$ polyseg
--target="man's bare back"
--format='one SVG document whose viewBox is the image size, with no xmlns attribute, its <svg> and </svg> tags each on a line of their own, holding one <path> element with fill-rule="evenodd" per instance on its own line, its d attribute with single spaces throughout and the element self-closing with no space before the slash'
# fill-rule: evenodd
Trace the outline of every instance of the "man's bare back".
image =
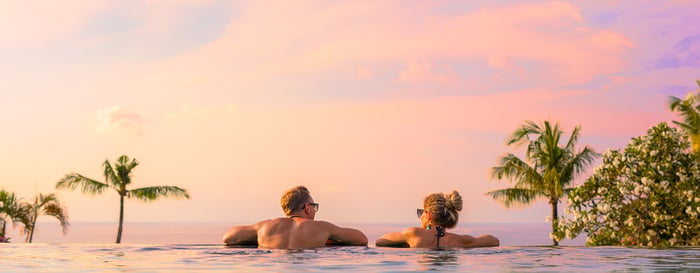
<svg viewBox="0 0 700 273">
<path fill-rule="evenodd" d="M 283 209 L 288 216 L 266 220 L 247 226 L 235 226 L 223 235 L 223 242 L 228 245 L 256 245 L 261 248 L 286 249 L 303 249 L 323 247 L 327 245 L 367 245 L 367 237 L 358 229 L 339 227 L 329 222 L 313 220 L 319 205 L 313 201 L 305 187 L 296 187 L 287 191 L 283 197 L 282 203 Z M 286 196 L 296 194 L 301 194 L 301 200 L 287 202 Z"/>
</svg>

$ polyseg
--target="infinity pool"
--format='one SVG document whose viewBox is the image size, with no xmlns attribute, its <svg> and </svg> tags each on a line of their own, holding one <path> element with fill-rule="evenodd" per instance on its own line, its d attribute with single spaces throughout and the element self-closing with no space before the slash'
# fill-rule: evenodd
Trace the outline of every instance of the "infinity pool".
<svg viewBox="0 0 700 273">
<path fill-rule="evenodd" d="M 401 249 L 366 247 L 333 247 L 301 251 L 267 250 L 252 248 L 233 248 L 220 245 L 172 244 L 165 245 L 152 244 L 0 244 L 0 272 L 171 272 L 175 271 L 186 272 L 216 271 L 225 272 L 387 272 L 448 271 L 457 272 L 476 271 L 501 272 L 506 271 L 529 272 L 583 272 L 636 271 L 650 272 L 657 271 L 677 271 L 700 272 L 700 248 L 655 249 L 611 247 L 507 247 L 433 250 L 427 249 Z"/>
</svg>

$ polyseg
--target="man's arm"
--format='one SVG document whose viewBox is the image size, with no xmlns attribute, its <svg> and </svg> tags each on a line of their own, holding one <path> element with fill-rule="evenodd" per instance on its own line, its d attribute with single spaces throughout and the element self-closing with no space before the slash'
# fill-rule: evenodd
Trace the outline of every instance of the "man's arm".
<svg viewBox="0 0 700 273">
<path fill-rule="evenodd" d="M 462 235 L 462 241 L 464 245 L 464 247 L 485 247 L 498 246 L 500 245 L 500 241 L 495 237 L 491 235 L 482 235 L 478 237 L 474 237 L 469 235 Z"/>
<path fill-rule="evenodd" d="M 235 226 L 230 229 L 224 234 L 223 239 L 224 244 L 229 245 L 257 245 L 257 232 L 262 222 L 260 222 L 253 225 Z"/>
<path fill-rule="evenodd" d="M 329 222 L 321 221 L 327 226 L 330 238 L 327 244 L 334 245 L 347 245 L 365 246 L 369 243 L 366 235 L 359 230 L 351 228 L 346 228 L 337 226 Z"/>
</svg>

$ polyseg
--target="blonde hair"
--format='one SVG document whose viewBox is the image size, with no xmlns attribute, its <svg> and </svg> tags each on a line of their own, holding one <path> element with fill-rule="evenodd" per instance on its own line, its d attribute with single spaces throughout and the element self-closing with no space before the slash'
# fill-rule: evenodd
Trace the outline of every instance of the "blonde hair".
<svg viewBox="0 0 700 273">
<path fill-rule="evenodd" d="M 304 205 L 311 200 L 310 192 L 306 187 L 302 186 L 298 186 L 289 189 L 282 195 L 280 203 L 284 213 L 288 216 L 294 212 L 303 208 Z"/>
<path fill-rule="evenodd" d="M 427 196 L 424 200 L 424 209 L 431 212 L 431 222 L 435 225 L 447 228 L 451 228 L 455 226 L 459 219 L 459 211 L 461 211 L 463 203 L 460 194 L 456 191 L 451 191 L 453 192 L 448 194 L 440 193 L 434 193 Z"/>
</svg>

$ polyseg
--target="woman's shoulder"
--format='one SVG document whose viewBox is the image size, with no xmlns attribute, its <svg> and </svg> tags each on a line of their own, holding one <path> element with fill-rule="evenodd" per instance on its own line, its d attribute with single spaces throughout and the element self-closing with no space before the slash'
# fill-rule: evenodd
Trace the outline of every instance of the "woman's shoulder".
<svg viewBox="0 0 700 273">
<path fill-rule="evenodd" d="M 410 227 L 403 230 L 403 233 L 407 235 L 414 235 L 419 234 L 425 231 L 423 228 L 417 227 Z"/>
</svg>

